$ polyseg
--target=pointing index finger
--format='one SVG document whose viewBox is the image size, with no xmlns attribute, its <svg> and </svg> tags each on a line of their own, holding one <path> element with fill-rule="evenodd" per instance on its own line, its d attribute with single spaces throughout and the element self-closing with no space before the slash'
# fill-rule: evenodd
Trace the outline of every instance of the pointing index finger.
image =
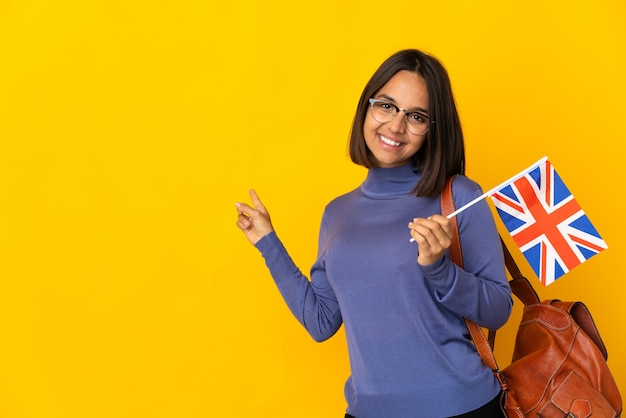
<svg viewBox="0 0 626 418">
<path fill-rule="evenodd" d="M 263 205 L 255 190 L 253 189 L 252 188 L 249 192 L 250 197 L 254 207 L 257 208 L 263 208 Z"/>
</svg>

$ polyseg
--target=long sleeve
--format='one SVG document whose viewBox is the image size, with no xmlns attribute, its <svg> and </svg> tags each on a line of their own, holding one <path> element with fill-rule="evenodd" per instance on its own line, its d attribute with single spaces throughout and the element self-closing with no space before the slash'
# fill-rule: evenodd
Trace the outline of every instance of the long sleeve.
<svg viewBox="0 0 626 418">
<path fill-rule="evenodd" d="M 333 336 L 343 323 L 337 299 L 327 279 L 323 266 L 323 260 L 320 256 L 311 270 L 312 282 L 308 279 L 294 263 L 284 246 L 274 232 L 260 239 L 256 245 L 262 254 L 273 278 L 283 298 L 291 311 L 298 320 L 306 329 L 315 341 L 323 341 Z M 324 227 L 320 232 L 320 237 L 324 236 Z"/>
</svg>

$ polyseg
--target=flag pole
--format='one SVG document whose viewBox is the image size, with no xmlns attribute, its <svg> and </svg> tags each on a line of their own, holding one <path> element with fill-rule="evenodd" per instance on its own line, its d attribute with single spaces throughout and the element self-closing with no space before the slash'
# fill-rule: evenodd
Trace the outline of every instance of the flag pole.
<svg viewBox="0 0 626 418">
<path fill-rule="evenodd" d="M 448 219 L 452 218 L 481 200 L 490 195 L 494 193 L 505 186 L 517 180 L 526 174 L 547 161 L 548 156 L 545 156 L 524 170 L 493 188 L 453 212 L 447 216 Z M 411 237 L 410 242 L 412 242 L 415 240 Z"/>
<path fill-rule="evenodd" d="M 491 189 L 482 195 L 476 198 L 450 214 L 446 217 L 449 219 L 455 216 L 466 209 L 488 196 L 494 193 L 510 183 L 514 182 L 526 174 L 547 161 L 548 156 L 545 156 L 539 160 L 535 163 L 526 169 Z"/>
</svg>

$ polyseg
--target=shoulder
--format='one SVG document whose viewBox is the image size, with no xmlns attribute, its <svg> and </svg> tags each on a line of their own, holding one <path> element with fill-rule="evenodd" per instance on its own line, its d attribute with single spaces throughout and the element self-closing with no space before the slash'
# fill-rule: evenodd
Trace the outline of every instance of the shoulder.
<svg viewBox="0 0 626 418">
<path fill-rule="evenodd" d="M 466 203 L 479 196 L 483 193 L 481 186 L 477 183 L 469 178 L 463 175 L 457 175 L 453 181 L 452 188 L 454 199 L 457 204 L 462 204 Z"/>
<path fill-rule="evenodd" d="M 360 187 L 348 192 L 338 196 L 332 199 L 326 206 L 326 210 L 339 208 L 343 207 L 347 205 L 352 205 L 357 197 L 361 194 Z"/>
</svg>

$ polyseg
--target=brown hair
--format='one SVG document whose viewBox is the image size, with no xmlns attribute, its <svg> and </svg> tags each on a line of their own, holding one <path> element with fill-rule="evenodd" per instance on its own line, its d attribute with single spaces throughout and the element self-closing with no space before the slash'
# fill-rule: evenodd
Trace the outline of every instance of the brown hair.
<svg viewBox="0 0 626 418">
<path fill-rule="evenodd" d="M 409 49 L 397 52 L 386 60 L 377 70 L 364 88 L 358 104 L 349 139 L 349 153 L 353 162 L 368 168 L 377 167 L 378 163 L 365 142 L 363 128 L 369 105 L 369 100 L 399 71 L 406 70 L 417 74 L 425 80 L 428 94 L 429 116 L 431 123 L 423 145 L 413 157 L 412 162 L 416 170 L 422 170 L 422 175 L 414 190 L 417 196 L 436 197 L 442 192 L 446 178 L 456 174 L 464 174 L 465 166 L 465 157 L 463 135 L 447 71 L 437 59 L 418 50 Z"/>
</svg>

